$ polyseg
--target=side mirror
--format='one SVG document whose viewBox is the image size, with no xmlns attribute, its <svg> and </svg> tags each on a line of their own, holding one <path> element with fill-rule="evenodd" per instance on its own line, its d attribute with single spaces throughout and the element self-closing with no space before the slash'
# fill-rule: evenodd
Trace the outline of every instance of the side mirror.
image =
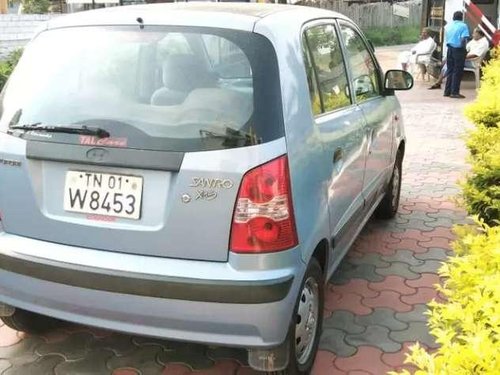
<svg viewBox="0 0 500 375">
<path fill-rule="evenodd" d="M 384 80 L 384 88 L 387 90 L 408 90 L 412 88 L 414 83 L 413 78 L 411 74 L 405 71 L 401 70 L 390 70 L 386 72 Z"/>
</svg>

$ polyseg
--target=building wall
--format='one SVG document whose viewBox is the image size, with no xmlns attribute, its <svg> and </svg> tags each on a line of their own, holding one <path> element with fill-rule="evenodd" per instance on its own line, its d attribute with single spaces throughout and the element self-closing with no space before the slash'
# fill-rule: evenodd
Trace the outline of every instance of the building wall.
<svg viewBox="0 0 500 375">
<path fill-rule="evenodd" d="M 38 27 L 42 26 L 44 22 L 58 15 L 36 15 L 28 14 L 24 15 L 6 14 L 0 14 L 0 59 L 3 58 L 14 49 L 22 47 L 31 39 Z"/>
</svg>

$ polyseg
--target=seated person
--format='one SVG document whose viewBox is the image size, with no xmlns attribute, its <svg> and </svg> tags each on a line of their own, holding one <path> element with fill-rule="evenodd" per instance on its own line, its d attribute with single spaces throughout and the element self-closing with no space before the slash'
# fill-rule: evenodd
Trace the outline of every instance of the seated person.
<svg viewBox="0 0 500 375">
<path fill-rule="evenodd" d="M 483 60 L 489 49 L 489 43 L 484 33 L 480 28 L 476 28 L 473 33 L 473 39 L 468 42 L 466 46 L 467 53 L 465 63 L 465 68 L 475 68 L 475 64 L 481 62 L 474 59 L 480 58 L 480 60 Z M 438 79 L 429 89 L 440 89 L 441 85 L 443 81 L 446 77 L 446 61 L 445 61 L 440 75 Z"/>
<path fill-rule="evenodd" d="M 429 56 L 421 57 L 418 62 L 420 64 L 424 64 L 428 63 L 430 59 L 430 55 L 434 50 L 436 48 L 436 44 L 434 40 L 431 36 L 428 28 L 424 28 L 421 33 L 421 40 L 409 51 L 404 51 L 399 55 L 398 60 L 401 65 L 403 70 L 407 70 L 408 64 L 412 63 L 413 64 L 417 63 L 416 59 L 418 55 L 427 54 Z"/>
<path fill-rule="evenodd" d="M 485 56 L 489 49 L 489 43 L 484 33 L 480 28 L 476 28 L 472 34 L 473 39 L 468 42 L 466 46 L 467 54 L 466 56 L 465 67 L 470 68 L 474 68 L 476 62 L 481 62 L 477 60 L 475 61 L 472 60 L 479 58 L 481 61 Z"/>
</svg>

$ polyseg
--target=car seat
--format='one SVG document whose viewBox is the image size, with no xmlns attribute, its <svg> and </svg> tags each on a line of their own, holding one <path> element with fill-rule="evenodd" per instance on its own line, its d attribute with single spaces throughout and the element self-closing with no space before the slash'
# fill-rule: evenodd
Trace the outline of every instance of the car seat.
<svg viewBox="0 0 500 375">
<path fill-rule="evenodd" d="M 151 98 L 151 104 L 161 106 L 175 105 L 182 103 L 190 92 L 197 88 L 208 88 L 215 87 L 217 80 L 215 75 L 209 71 L 203 63 L 194 55 L 188 54 L 169 55 L 162 67 L 162 75 L 163 87 L 155 91 Z"/>
</svg>

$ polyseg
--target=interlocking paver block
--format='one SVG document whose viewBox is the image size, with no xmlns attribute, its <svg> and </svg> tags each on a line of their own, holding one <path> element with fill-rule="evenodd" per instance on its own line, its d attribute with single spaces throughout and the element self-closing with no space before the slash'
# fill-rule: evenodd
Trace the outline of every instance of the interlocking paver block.
<svg viewBox="0 0 500 375">
<path fill-rule="evenodd" d="M 361 258 L 349 259 L 348 262 L 354 265 L 360 265 L 367 264 L 375 266 L 377 268 L 382 268 L 390 266 L 390 264 L 382 259 L 380 254 L 377 254 L 373 253 L 371 254 L 367 254 L 363 257 Z"/>
<path fill-rule="evenodd" d="M 410 280 L 406 280 L 405 283 L 409 286 L 413 288 L 424 287 L 428 287 L 432 286 L 436 284 L 440 284 L 440 279 L 438 275 L 434 273 L 422 273 L 420 277 L 418 279 Z"/>
<path fill-rule="evenodd" d="M 409 265 L 416 266 L 423 264 L 424 262 L 416 257 L 417 254 L 409 250 L 398 250 L 395 254 L 388 256 L 382 256 L 382 259 L 390 263 L 395 262 L 400 262 L 405 263 Z"/>
<path fill-rule="evenodd" d="M 335 353 L 339 357 L 348 357 L 352 355 L 356 352 L 356 347 L 347 343 L 345 339 L 346 335 L 344 331 L 338 329 L 332 328 L 324 328 L 320 339 L 319 348 L 325 350 Z"/>
<path fill-rule="evenodd" d="M 159 362 L 165 365 L 171 363 L 187 363 L 192 368 L 196 370 L 205 369 L 212 367 L 214 362 L 207 357 L 207 347 L 202 345 L 181 343 L 176 343 L 175 349 L 166 351 L 161 353 L 158 358 Z"/>
<path fill-rule="evenodd" d="M 434 339 L 429 333 L 426 323 L 420 322 L 410 322 L 408 329 L 400 331 L 393 331 L 389 333 L 390 338 L 395 341 L 401 343 L 412 341 L 417 341 L 423 343 L 429 347 L 433 348 L 438 347 Z"/>
<path fill-rule="evenodd" d="M 4 325 L 0 327 L 0 347 L 5 347 L 13 345 L 21 341 L 22 337 L 20 333 L 12 329 L 5 325 Z"/>
<path fill-rule="evenodd" d="M 125 356 L 120 357 L 114 356 L 107 361 L 107 367 L 111 370 L 122 368 L 131 368 L 139 370 L 143 374 L 160 374 L 164 366 L 157 361 L 158 356 L 163 353 L 163 349 L 159 346 L 155 345 L 146 346 L 138 347 L 133 352 L 129 353 Z"/>
<path fill-rule="evenodd" d="M 88 352 L 85 357 L 74 361 L 68 361 L 58 364 L 55 368 L 55 374 L 58 375 L 77 374 L 81 375 L 104 374 L 110 372 L 105 363 L 114 355 L 112 351 L 106 350 L 93 350 Z"/>
<path fill-rule="evenodd" d="M 439 299 L 437 289 L 430 287 L 422 287 L 417 289 L 417 293 L 407 296 L 402 296 L 401 299 L 404 303 L 411 304 L 411 305 L 423 303 L 427 303 L 434 299 Z"/>
<path fill-rule="evenodd" d="M 7 360 L 5 359 L 0 359 L 0 374 L 1 374 L 7 369 L 13 365 Z"/>
<path fill-rule="evenodd" d="M 436 221 L 430 222 L 426 222 L 424 225 L 429 228 L 433 229 L 439 227 L 446 227 L 450 228 L 454 225 L 459 223 L 455 220 L 448 218 L 440 217 L 435 220 Z"/>
<path fill-rule="evenodd" d="M 336 359 L 336 355 L 326 350 L 319 350 L 316 356 L 315 362 L 312 370 L 310 375 L 322 375 L 331 374 L 339 370 L 333 365 Z"/>
<path fill-rule="evenodd" d="M 178 364 L 169 364 L 167 365 L 166 365 L 162 373 L 162 375 L 188 375 L 193 373 L 191 369 L 186 365 Z M 115 375 L 114 372 L 113 375 Z"/>
<path fill-rule="evenodd" d="M 341 295 L 350 293 L 354 293 L 364 297 L 377 297 L 378 293 L 368 287 L 369 281 L 362 279 L 352 279 L 345 284 L 339 285 L 329 284 L 328 289 L 332 290 L 332 291 Z"/>
<path fill-rule="evenodd" d="M 115 355 L 119 356 L 123 356 L 135 350 L 138 346 L 134 345 L 132 337 L 122 334 L 115 333 L 113 335 L 96 340 L 92 345 L 92 349 L 111 350 Z"/>
<path fill-rule="evenodd" d="M 219 360 L 228 359 L 236 359 L 240 364 L 247 365 L 247 360 L 248 354 L 246 350 L 242 349 L 226 347 L 211 347 L 213 348 L 208 348 L 207 353 L 207 357 L 215 361 Z"/>
<path fill-rule="evenodd" d="M 375 308 L 371 314 L 362 316 L 356 316 L 355 322 L 361 326 L 369 327 L 376 325 L 385 327 L 391 330 L 402 330 L 407 328 L 409 325 L 395 318 L 395 311 L 389 308 Z"/>
<path fill-rule="evenodd" d="M 197 370 L 195 374 L 202 375 L 228 375 L 235 374 L 239 367 L 239 364 L 235 361 L 224 360 L 216 363 L 211 367 L 198 372 Z"/>
<path fill-rule="evenodd" d="M 335 304 L 331 303 L 329 307 L 332 310 L 340 309 L 350 311 L 355 314 L 362 315 L 370 314 L 373 310 L 362 303 L 363 296 L 359 295 L 355 293 L 345 293 L 341 294 L 339 298 L 335 300 Z"/>
<path fill-rule="evenodd" d="M 382 361 L 393 369 L 397 371 L 401 371 L 405 369 L 409 371 L 413 374 L 417 369 L 414 365 L 406 364 L 404 362 L 409 351 L 410 346 L 414 343 L 404 343 L 402 348 L 399 352 L 391 353 L 386 353 L 382 354 Z"/>
<path fill-rule="evenodd" d="M 333 312 L 331 316 L 323 321 L 323 329 L 332 328 L 338 329 L 343 331 L 346 333 L 362 333 L 366 328 L 362 325 L 356 324 L 355 320 L 356 317 L 351 311 L 338 310 Z"/>
<path fill-rule="evenodd" d="M 430 259 L 432 260 L 426 260 L 423 264 L 416 266 L 411 266 L 409 267 L 411 271 L 417 273 L 417 274 L 428 273 L 437 273 L 437 272 L 441 267 L 443 262 L 442 261 L 434 260 Z"/>
<path fill-rule="evenodd" d="M 380 349 L 384 352 L 395 352 L 401 349 L 401 344 L 393 340 L 389 336 L 390 330 L 384 326 L 373 325 L 368 327 L 363 333 L 359 334 L 350 334 L 346 335 L 345 340 L 348 344 L 357 347 L 365 345 L 369 345 Z"/>
<path fill-rule="evenodd" d="M 413 267 L 406 263 L 398 262 L 392 262 L 390 266 L 385 268 L 376 269 L 376 273 L 383 276 L 395 275 L 403 277 L 406 279 L 416 279 L 420 276 L 418 272 L 414 272 L 409 268 Z"/>
<path fill-rule="evenodd" d="M 373 283 L 369 283 L 369 288 L 376 291 L 380 292 L 385 290 L 394 291 L 402 295 L 408 295 L 416 293 L 416 289 L 408 286 L 405 282 L 406 279 L 401 276 L 389 275 L 381 282 Z"/>
<path fill-rule="evenodd" d="M 369 346 L 361 346 L 354 356 L 346 358 L 336 358 L 334 365 L 341 370 L 348 371 L 352 371 L 356 370 L 361 371 L 365 371 L 375 375 L 385 374 L 392 369 L 382 362 L 381 355 L 382 357 L 382 351 L 377 348 Z"/>
<path fill-rule="evenodd" d="M 438 237 L 449 238 L 447 239 L 452 240 L 456 239 L 456 236 L 450 228 L 440 227 L 435 227 L 432 231 L 423 233 L 424 236 L 432 238 L 433 237 Z"/>
<path fill-rule="evenodd" d="M 35 361 L 39 356 L 35 352 L 36 348 L 45 343 L 39 338 L 30 336 L 25 338 L 21 341 L 13 345 L 6 347 L 0 347 L 0 358 L 10 359 L 8 360 L 12 365 L 16 365 Z"/>
<path fill-rule="evenodd" d="M 415 254 L 415 258 L 417 258 L 421 260 L 432 260 L 445 261 L 452 253 L 451 251 L 439 248 L 430 248 L 427 252 L 419 254 Z"/>
<path fill-rule="evenodd" d="M 393 309 L 398 312 L 406 312 L 411 310 L 412 306 L 402 302 L 401 298 L 401 294 L 393 291 L 382 291 L 378 297 L 374 298 L 365 298 L 362 300 L 362 304 L 369 307 L 373 308 L 382 307 L 389 307 Z"/>
<path fill-rule="evenodd" d="M 394 250 L 410 250 L 416 253 L 420 253 L 428 251 L 427 250 L 427 245 L 423 245 L 419 244 L 416 240 L 412 239 L 404 238 L 400 243 L 394 244 L 388 244 L 387 247 Z"/>
<path fill-rule="evenodd" d="M 409 323 L 410 322 L 427 322 L 427 315 L 425 314 L 428 310 L 428 309 L 427 305 L 423 304 L 414 304 L 412 310 L 408 312 L 401 312 L 395 313 L 395 317 L 400 321 Z"/>
<path fill-rule="evenodd" d="M 375 272 L 376 266 L 369 264 L 360 264 L 358 265 L 350 263 L 347 259 L 342 262 L 340 266 L 331 278 L 330 282 L 334 284 L 344 284 L 355 278 L 364 279 L 370 281 L 380 281 L 384 278 Z"/>
<path fill-rule="evenodd" d="M 29 361 L 10 368 L 5 371 L 2 375 L 23 375 L 54 374 L 54 368 L 65 360 L 62 356 L 56 355 L 47 355 L 49 356 L 38 357 L 35 361 L 31 362 Z"/>
<path fill-rule="evenodd" d="M 45 356 L 51 354 L 61 355 L 68 360 L 74 360 L 84 358 L 89 350 L 90 343 L 96 339 L 89 333 L 78 333 L 69 336 L 68 338 L 63 341 L 52 343 L 45 343 L 39 346 L 36 351 L 40 355 Z"/>
</svg>

